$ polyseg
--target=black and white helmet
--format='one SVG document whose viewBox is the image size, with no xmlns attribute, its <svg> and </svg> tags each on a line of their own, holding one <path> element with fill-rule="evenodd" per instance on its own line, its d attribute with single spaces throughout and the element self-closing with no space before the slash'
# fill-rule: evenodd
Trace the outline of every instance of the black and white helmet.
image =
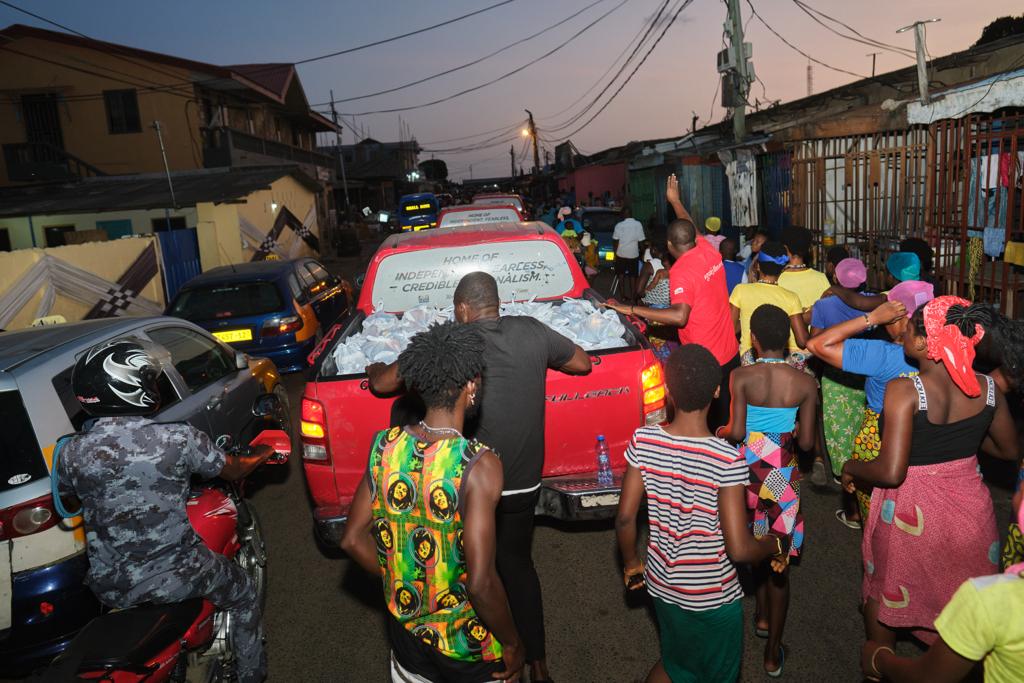
<svg viewBox="0 0 1024 683">
<path fill-rule="evenodd" d="M 121 339 L 97 345 L 79 358 L 72 372 L 72 387 L 76 397 L 86 412 L 93 416 L 150 415 L 160 408 L 160 396 L 157 381 L 161 371 L 160 363 L 145 343 L 135 339 Z"/>
</svg>

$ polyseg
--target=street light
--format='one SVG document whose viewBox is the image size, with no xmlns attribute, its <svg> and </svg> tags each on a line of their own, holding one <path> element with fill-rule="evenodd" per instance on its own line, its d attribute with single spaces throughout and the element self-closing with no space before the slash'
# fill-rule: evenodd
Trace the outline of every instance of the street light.
<svg viewBox="0 0 1024 683">
<path fill-rule="evenodd" d="M 521 132 L 522 137 L 530 137 L 530 133 L 528 129 L 524 128 Z"/>
</svg>

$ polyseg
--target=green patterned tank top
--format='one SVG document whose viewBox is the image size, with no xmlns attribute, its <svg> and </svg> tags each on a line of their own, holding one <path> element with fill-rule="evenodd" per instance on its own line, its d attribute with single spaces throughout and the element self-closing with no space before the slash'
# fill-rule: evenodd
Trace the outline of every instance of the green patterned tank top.
<svg viewBox="0 0 1024 683">
<path fill-rule="evenodd" d="M 397 427 L 378 433 L 370 454 L 369 465 L 373 532 L 382 569 L 385 598 L 390 612 L 413 635 L 448 657 L 460 661 L 495 661 L 502 657 L 501 645 L 477 616 L 469 600 L 465 585 L 467 576 L 462 543 L 463 526 L 459 503 L 462 475 L 486 447 L 462 437 L 423 442 L 403 429 Z"/>
</svg>

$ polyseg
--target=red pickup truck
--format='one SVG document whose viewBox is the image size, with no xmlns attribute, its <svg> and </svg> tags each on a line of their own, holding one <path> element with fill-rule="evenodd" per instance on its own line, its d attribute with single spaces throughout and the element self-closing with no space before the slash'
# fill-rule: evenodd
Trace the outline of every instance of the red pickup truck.
<svg viewBox="0 0 1024 683">
<path fill-rule="evenodd" d="M 380 311 L 398 314 L 421 305 L 449 306 L 458 280 L 469 271 L 485 270 L 495 275 L 503 301 L 585 299 L 596 305 L 603 298 L 592 289 L 562 239 L 548 226 L 537 222 L 445 228 L 389 237 L 372 257 L 355 314 L 330 330 L 311 355 L 312 365 L 300 408 L 304 471 L 315 507 L 314 516 L 319 536 L 326 544 L 337 546 L 356 487 L 364 473 L 375 432 L 389 426 L 396 397 L 380 397 L 371 392 L 365 373 L 339 374 L 333 349 L 360 331 L 367 316 Z M 574 376 L 548 371 L 544 479 L 537 512 L 566 520 L 612 516 L 618 501 L 620 475 L 624 469 L 623 452 L 635 428 L 664 421 L 667 414 L 662 370 L 642 332 L 631 322 L 621 318 L 625 326 L 622 346 L 590 352 L 594 369 L 588 375 Z M 612 487 L 597 485 L 595 445 L 598 434 L 606 436 L 617 481 Z"/>
</svg>

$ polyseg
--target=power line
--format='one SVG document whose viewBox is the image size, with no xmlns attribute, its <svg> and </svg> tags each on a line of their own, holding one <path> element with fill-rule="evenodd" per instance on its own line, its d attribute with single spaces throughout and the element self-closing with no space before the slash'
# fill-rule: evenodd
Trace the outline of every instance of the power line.
<svg viewBox="0 0 1024 683">
<path fill-rule="evenodd" d="M 590 111 L 623 73 L 643 46 L 658 23 L 671 0 L 664 0 L 656 13 L 651 20 L 646 23 L 646 29 L 642 29 L 642 37 L 616 73 L 586 107 L 563 123 L 544 129 L 548 133 L 560 131 L 572 126 Z"/>
<path fill-rule="evenodd" d="M 916 57 L 914 51 L 900 46 L 886 43 L 870 38 L 859 32 L 851 26 L 823 12 L 812 7 L 802 0 L 792 0 L 800 9 L 818 23 L 834 34 L 849 40 L 885 50 L 908 57 Z M 819 20 L 815 15 L 823 17 L 849 30 L 859 38 L 853 38 L 838 31 Z"/>
<path fill-rule="evenodd" d="M 395 92 L 427 82 L 465 69 L 480 63 L 512 48 L 534 39 L 566 23 L 591 8 L 607 0 L 595 0 L 563 19 L 540 30 L 524 38 L 515 41 L 504 46 L 481 57 L 444 71 L 397 86 L 371 93 L 334 100 L 335 104 L 366 99 Z"/>
<path fill-rule="evenodd" d="M 460 141 L 495 133 L 501 132 L 505 132 L 511 129 L 518 129 L 527 121 L 523 119 L 515 123 L 507 125 L 503 127 L 470 135 L 442 140 L 439 140 L 420 143 L 424 145 L 434 145 Z"/>
<path fill-rule="evenodd" d="M 691 4 L 694 0 L 685 0 L 675 11 L 657 38 L 637 65 L 625 80 L 599 110 L 592 115 L 585 123 L 577 128 L 567 135 L 554 139 L 559 141 L 568 139 L 585 128 L 592 122 L 614 101 L 617 96 L 629 82 L 646 61 L 674 23 L 676 19 L 683 10 Z"/>
<path fill-rule="evenodd" d="M 498 77 L 472 87 L 467 88 L 445 97 L 421 104 L 363 112 L 356 114 L 360 116 L 375 114 L 392 113 L 418 109 L 436 105 L 482 89 L 506 79 L 552 56 L 578 38 L 625 4 L 631 0 L 621 0 L 617 4 L 575 33 L 568 39 L 542 55 Z"/>
<path fill-rule="evenodd" d="M 556 118 L 571 109 L 582 100 L 599 85 L 628 51 L 644 32 L 645 21 L 641 27 L 612 62 L 601 76 L 585 91 L 572 102 L 560 111 L 545 117 L 538 117 L 538 120 L 548 120 Z"/>
<path fill-rule="evenodd" d="M 869 77 L 850 71 L 836 67 L 817 59 L 794 45 L 780 34 L 770 25 L 758 13 L 750 0 L 746 0 L 753 13 L 766 28 L 780 40 L 792 49 L 811 61 L 831 70 L 841 73 L 853 76 L 859 79 L 870 80 Z"/>
</svg>

